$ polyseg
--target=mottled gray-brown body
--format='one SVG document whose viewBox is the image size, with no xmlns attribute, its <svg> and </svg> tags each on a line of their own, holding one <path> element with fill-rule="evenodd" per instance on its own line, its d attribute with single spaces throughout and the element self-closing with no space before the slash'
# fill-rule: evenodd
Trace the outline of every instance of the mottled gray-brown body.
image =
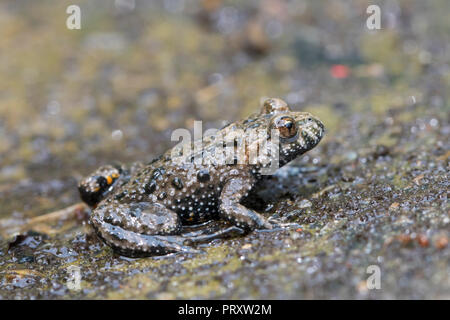
<svg viewBox="0 0 450 320">
<path fill-rule="evenodd" d="M 277 165 L 281 166 L 316 146 L 322 138 L 324 131 L 323 124 L 309 113 L 291 111 L 283 100 L 269 99 L 264 104 L 262 110 L 246 119 L 231 124 L 218 131 L 215 135 L 203 139 L 202 148 L 193 151 L 178 145 L 147 165 L 137 163 L 129 168 L 119 165 L 102 167 L 80 182 L 79 189 L 82 199 L 94 208 L 90 218 L 90 222 L 102 240 L 123 255 L 132 256 L 141 256 L 183 251 L 194 251 L 185 242 L 193 243 L 206 237 L 186 238 L 179 235 L 182 225 L 199 223 L 212 219 L 227 219 L 233 226 L 208 237 L 207 239 L 222 237 L 235 232 L 245 233 L 255 229 L 271 229 L 276 223 L 268 221 L 258 213 L 240 204 L 261 176 L 261 169 L 274 164 L 266 162 L 267 158 L 260 155 L 261 148 L 271 141 L 277 142 Z M 234 137 L 240 137 L 242 143 L 235 142 Z M 275 141 L 274 132 L 278 137 Z"/>
</svg>

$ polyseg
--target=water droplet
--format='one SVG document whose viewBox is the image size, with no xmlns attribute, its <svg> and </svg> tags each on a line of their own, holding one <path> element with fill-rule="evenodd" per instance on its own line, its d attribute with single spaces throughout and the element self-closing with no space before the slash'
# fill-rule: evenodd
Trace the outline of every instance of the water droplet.
<svg viewBox="0 0 450 320">
<path fill-rule="evenodd" d="M 112 139 L 116 141 L 120 141 L 123 137 L 123 132 L 120 130 L 114 130 L 111 135 Z"/>
</svg>

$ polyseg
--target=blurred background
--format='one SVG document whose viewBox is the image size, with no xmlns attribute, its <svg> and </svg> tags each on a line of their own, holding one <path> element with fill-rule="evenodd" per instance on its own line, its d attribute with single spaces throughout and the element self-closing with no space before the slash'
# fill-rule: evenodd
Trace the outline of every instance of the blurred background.
<svg viewBox="0 0 450 320">
<path fill-rule="evenodd" d="M 347 120 L 347 114 L 357 112 L 372 117 L 386 117 L 386 111 L 413 104 L 427 113 L 432 107 L 444 107 L 449 86 L 449 45 L 450 23 L 446 14 L 450 6 L 447 0 L 421 1 L 382 1 L 382 30 L 369 31 L 366 25 L 368 1 L 220 1 L 169 0 L 163 1 L 111 0 L 76 1 L 81 10 L 81 30 L 68 30 L 66 8 L 74 1 L 3 1 L 0 5 L 0 190 L 1 199 L 0 217 L 16 211 L 27 216 L 76 201 L 75 181 L 100 165 L 114 161 L 150 160 L 171 146 L 170 135 L 175 128 L 192 128 L 193 120 L 203 120 L 205 128 L 220 128 L 223 123 L 240 119 L 257 110 L 265 97 L 281 97 L 295 109 L 311 111 L 324 121 L 330 134 Z"/>
<path fill-rule="evenodd" d="M 337 165 L 362 158 L 360 165 L 368 161 L 365 152 L 371 148 L 383 156 L 403 142 L 399 160 L 408 161 L 422 153 L 446 160 L 449 136 L 450 48 L 450 2 L 446 0 L 325 1 L 267 0 L 257 1 L 209 0 L 171 0 L 159 1 L 119 0 L 35 1 L 16 0 L 0 2 L 0 218 L 19 221 L 79 202 L 76 184 L 79 179 L 100 165 L 115 162 L 148 161 L 176 143 L 170 141 L 171 132 L 178 127 L 192 129 L 194 120 L 203 120 L 203 129 L 221 127 L 224 123 L 241 119 L 256 111 L 267 96 L 285 99 L 296 110 L 311 111 L 325 123 L 327 134 L 320 146 L 298 163 L 304 165 Z M 368 30 L 366 7 L 375 3 L 381 7 L 381 30 Z M 68 30 L 66 8 L 74 3 L 81 8 L 81 30 Z M 383 166 L 398 165 L 394 171 L 403 166 L 391 159 Z M 321 188 L 331 183 L 325 179 L 319 181 Z M 393 181 L 401 186 L 403 176 Z"/>
</svg>

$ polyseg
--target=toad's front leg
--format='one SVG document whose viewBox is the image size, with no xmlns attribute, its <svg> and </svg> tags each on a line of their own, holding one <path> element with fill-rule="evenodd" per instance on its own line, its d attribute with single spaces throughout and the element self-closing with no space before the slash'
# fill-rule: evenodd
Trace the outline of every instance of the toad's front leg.
<svg viewBox="0 0 450 320">
<path fill-rule="evenodd" d="M 222 216 L 233 224 L 247 231 L 250 231 L 256 229 L 272 229 L 273 225 L 266 220 L 263 216 L 256 212 L 243 206 L 240 202 L 242 198 L 248 195 L 248 193 L 252 187 L 252 181 L 244 178 L 237 177 L 230 180 L 225 184 L 220 196 L 220 211 Z"/>
</svg>

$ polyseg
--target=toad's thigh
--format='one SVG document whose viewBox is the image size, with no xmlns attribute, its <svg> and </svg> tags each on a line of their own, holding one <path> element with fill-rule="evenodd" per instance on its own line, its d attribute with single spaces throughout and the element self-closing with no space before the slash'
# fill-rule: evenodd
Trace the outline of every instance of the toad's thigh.
<svg viewBox="0 0 450 320">
<path fill-rule="evenodd" d="M 98 229 L 103 227 L 105 223 L 113 226 L 117 226 L 127 230 L 141 234 L 152 235 L 168 235 L 180 233 L 181 223 L 177 214 L 173 211 L 158 203 L 142 202 L 120 204 L 120 203 L 104 201 L 94 210 L 91 219 L 92 224 Z"/>
</svg>

